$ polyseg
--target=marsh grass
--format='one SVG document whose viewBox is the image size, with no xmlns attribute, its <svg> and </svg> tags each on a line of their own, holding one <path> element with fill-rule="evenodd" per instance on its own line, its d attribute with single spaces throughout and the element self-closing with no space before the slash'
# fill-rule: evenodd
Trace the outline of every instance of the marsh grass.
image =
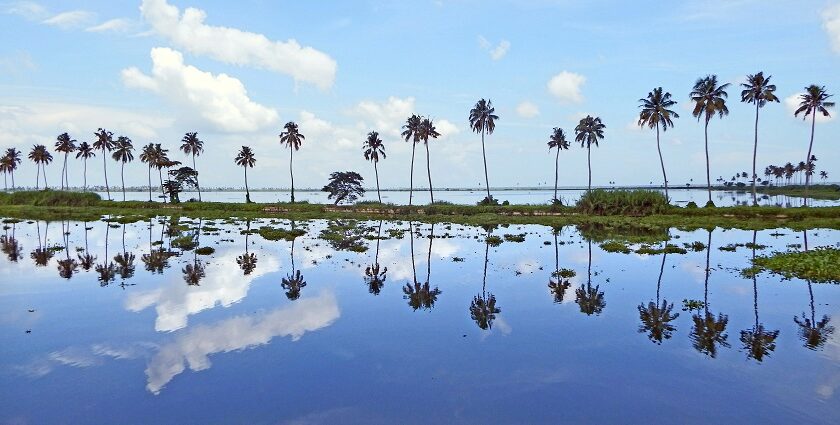
<svg viewBox="0 0 840 425">
<path fill-rule="evenodd" d="M 663 213 L 672 208 L 664 195 L 658 192 L 647 190 L 611 190 L 597 189 L 585 193 L 578 201 L 575 208 L 579 213 L 599 215 L 616 215 L 639 216 Z"/>
</svg>

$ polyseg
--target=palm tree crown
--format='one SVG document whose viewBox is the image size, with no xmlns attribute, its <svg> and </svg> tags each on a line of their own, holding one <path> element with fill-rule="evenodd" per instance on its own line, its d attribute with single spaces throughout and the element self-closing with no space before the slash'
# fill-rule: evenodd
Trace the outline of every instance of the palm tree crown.
<svg viewBox="0 0 840 425">
<path fill-rule="evenodd" d="M 55 145 L 55 151 L 62 153 L 70 153 L 76 151 L 76 145 L 75 147 L 76 140 L 71 138 L 68 133 L 62 133 L 57 137 Z"/>
<path fill-rule="evenodd" d="M 597 147 L 600 140 L 604 138 L 604 132 L 605 126 L 599 117 L 594 118 L 588 115 L 588 116 L 580 120 L 579 124 L 575 128 L 576 138 L 575 136 L 575 141 L 581 143 L 581 147 L 589 148 L 593 144 Z"/>
<path fill-rule="evenodd" d="M 248 167 L 253 168 L 255 164 L 256 160 L 253 150 L 247 146 L 242 146 L 240 150 L 235 158 L 236 165 L 243 167 Z"/>
<path fill-rule="evenodd" d="M 95 156 L 95 152 L 93 147 L 87 142 L 81 142 L 77 148 L 75 157 L 78 159 L 88 159 Z"/>
<path fill-rule="evenodd" d="M 180 149 L 183 152 L 188 155 L 200 156 L 204 150 L 203 148 L 204 142 L 198 138 L 196 132 L 188 132 L 182 139 Z"/>
<path fill-rule="evenodd" d="M 123 136 L 119 136 L 118 140 L 115 143 L 113 149 L 112 158 L 116 161 L 120 162 L 125 163 L 133 161 L 134 157 L 133 152 L 133 144 L 131 140 L 127 137 Z"/>
<path fill-rule="evenodd" d="M 372 161 L 370 162 L 378 163 L 381 157 L 382 159 L 386 158 L 385 150 L 383 141 L 379 137 L 379 132 L 373 131 L 368 134 L 363 146 L 363 152 L 365 160 Z"/>
<path fill-rule="evenodd" d="M 717 75 L 709 75 L 697 80 L 690 94 L 691 99 L 696 104 L 691 114 L 699 120 L 703 116 L 708 123 L 716 113 L 721 118 L 729 113 L 726 103 L 726 98 L 729 96 L 725 89 L 731 84 L 718 85 Z"/>
<path fill-rule="evenodd" d="M 639 117 L 638 125 L 643 126 L 647 126 L 652 129 L 661 126 L 664 132 L 669 127 L 674 127 L 672 118 L 679 118 L 679 114 L 669 108 L 673 107 L 677 102 L 671 99 L 671 94 L 663 91 L 661 86 L 648 93 L 646 98 L 639 99 L 641 111 Z"/>
<path fill-rule="evenodd" d="M 829 102 L 826 100 L 834 95 L 832 95 L 827 93 L 824 86 L 811 85 L 805 88 L 806 92 L 800 95 L 800 104 L 794 114 L 797 118 L 800 113 L 804 113 L 803 119 L 812 114 L 816 115 L 817 112 L 821 113 L 823 116 L 828 117 L 830 116 L 828 109 L 835 106 L 835 102 Z"/>
<path fill-rule="evenodd" d="M 747 103 L 753 103 L 760 107 L 764 107 L 767 102 L 779 102 L 779 98 L 775 95 L 776 87 L 774 84 L 770 84 L 771 76 L 764 77 L 763 72 L 758 73 L 747 76 L 747 82 L 740 85 L 744 88 L 741 93 L 741 101 Z"/>
<path fill-rule="evenodd" d="M 554 127 L 551 135 L 547 144 L 550 150 L 556 148 L 559 150 L 569 150 L 570 144 L 566 137 L 564 130 L 562 128 Z"/>
<path fill-rule="evenodd" d="M 298 124 L 294 122 L 289 122 L 284 125 L 285 131 L 280 134 L 280 138 L 281 144 L 285 144 L 289 149 L 299 150 L 302 143 L 305 139 L 305 136 L 299 132 Z"/>
</svg>

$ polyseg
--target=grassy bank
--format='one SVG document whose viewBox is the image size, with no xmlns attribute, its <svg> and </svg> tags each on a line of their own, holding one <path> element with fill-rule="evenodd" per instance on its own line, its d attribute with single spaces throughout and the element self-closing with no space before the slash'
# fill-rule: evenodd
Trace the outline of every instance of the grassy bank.
<svg viewBox="0 0 840 425">
<path fill-rule="evenodd" d="M 673 227 L 684 229 L 719 227 L 727 228 L 760 229 L 783 227 L 797 229 L 822 228 L 840 229 L 840 207 L 803 208 L 753 207 L 686 208 L 670 206 L 646 192 L 635 194 L 612 190 L 615 195 L 593 192 L 593 198 L 583 198 L 577 206 L 520 205 L 498 206 L 478 206 L 439 204 L 413 207 L 371 203 L 348 206 L 300 203 L 251 204 L 206 202 L 198 203 L 164 204 L 156 202 L 134 201 L 121 202 L 100 200 L 96 194 L 47 191 L 0 194 L 0 216 L 27 219 L 52 220 L 68 219 L 77 220 L 96 220 L 105 215 L 115 215 L 139 219 L 155 216 L 170 215 L 210 218 L 240 217 L 245 218 L 277 217 L 297 220 L 350 218 L 364 220 L 392 219 L 431 222 L 447 222 L 477 225 L 506 224 L 539 224 L 551 226 L 590 224 L 611 228 L 661 228 Z"/>
</svg>

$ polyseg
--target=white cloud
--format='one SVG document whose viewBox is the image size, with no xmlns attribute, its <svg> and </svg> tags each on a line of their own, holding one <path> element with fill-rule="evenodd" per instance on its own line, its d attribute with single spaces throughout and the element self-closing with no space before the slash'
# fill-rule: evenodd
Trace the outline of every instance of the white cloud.
<svg viewBox="0 0 840 425">
<path fill-rule="evenodd" d="M 29 1 L 20 1 L 9 4 L 4 11 L 9 14 L 14 14 L 30 19 L 40 19 L 47 13 L 46 9 L 38 3 Z"/>
<path fill-rule="evenodd" d="M 583 97 L 581 93 L 581 87 L 587 79 L 582 75 L 567 71 L 563 71 L 552 77 L 547 84 L 547 88 L 549 93 L 561 101 L 566 102 L 579 103 L 583 101 Z"/>
<path fill-rule="evenodd" d="M 791 117 L 793 117 L 795 112 L 798 108 L 801 101 L 801 97 L 802 93 L 797 93 L 784 98 L 784 104 L 787 110 Z M 827 117 L 824 116 L 820 113 L 816 113 L 816 123 L 823 123 L 831 121 L 834 117 L 834 115 Z M 798 120 L 801 120 L 804 113 L 800 113 L 799 117 L 795 118 Z M 805 120 L 810 122 L 811 119 L 810 116 Z"/>
<path fill-rule="evenodd" d="M 840 2 L 826 8 L 822 13 L 823 28 L 824 28 L 828 35 L 832 46 L 835 52 L 840 53 Z"/>
<path fill-rule="evenodd" d="M 8 56 L 0 57 L 0 74 L 15 75 L 19 75 L 28 73 L 34 71 L 38 68 L 30 54 L 25 51 L 19 51 Z"/>
<path fill-rule="evenodd" d="M 246 349 L 270 343 L 273 338 L 280 336 L 289 336 L 293 341 L 297 341 L 307 332 L 312 332 L 329 326 L 341 316 L 334 293 L 324 291 L 316 297 L 299 299 L 293 304 L 264 314 L 248 316 L 237 316 L 210 326 L 203 325 L 177 336 L 172 342 L 162 346 L 159 352 L 151 359 L 146 370 L 147 382 L 146 390 L 158 395 L 162 388 L 176 376 L 184 371 L 187 365 L 193 371 L 205 370 L 211 367 L 209 355 Z"/>
<path fill-rule="evenodd" d="M 435 127 L 438 132 L 441 136 L 439 137 L 442 139 L 450 137 L 456 135 L 460 132 L 460 128 L 453 123 L 449 121 L 444 119 L 435 120 Z"/>
<path fill-rule="evenodd" d="M 118 18 L 109 20 L 97 25 L 86 28 L 85 32 L 86 31 L 91 32 L 125 32 L 131 28 L 132 24 L 130 20 L 122 18 Z"/>
<path fill-rule="evenodd" d="M 512 44 L 507 40 L 501 40 L 497 46 L 493 47 L 492 43 L 488 41 L 485 37 L 479 35 L 478 39 L 479 45 L 481 49 L 487 51 L 492 59 L 497 61 L 503 58 L 508 52 Z"/>
<path fill-rule="evenodd" d="M 294 38 L 284 42 L 270 40 L 264 35 L 221 26 L 212 26 L 205 24 L 206 13 L 202 9 L 188 8 L 181 14 L 178 8 L 169 4 L 164 0 L 143 0 L 140 8 L 142 16 L 151 26 L 155 33 L 167 39 L 176 46 L 196 55 L 204 55 L 223 62 L 237 65 L 257 67 L 292 76 L 296 81 L 302 81 L 314 84 L 322 90 L 330 88 L 334 83 L 337 66 L 336 62 L 328 55 L 311 47 L 301 46 Z"/>
<path fill-rule="evenodd" d="M 145 89 L 158 94 L 179 107 L 186 116 L 193 116 L 209 123 L 219 130 L 227 132 L 255 131 L 275 124 L 278 120 L 277 110 L 258 104 L 250 99 L 244 86 L 241 81 L 225 74 L 216 75 L 185 64 L 181 53 L 168 48 L 153 48 L 151 52 L 152 64 L 151 76 L 144 74 L 135 67 L 122 70 L 122 80 L 127 87 Z"/>
<path fill-rule="evenodd" d="M 533 118 L 539 115 L 539 108 L 533 103 L 529 101 L 524 101 L 519 103 L 516 108 L 516 112 L 520 117 L 525 118 Z"/>
<path fill-rule="evenodd" d="M 60 27 L 66 29 L 78 27 L 83 25 L 93 20 L 94 16 L 91 12 L 76 10 L 77 11 L 72 11 L 60 13 L 42 21 L 43 24 Z"/>
<path fill-rule="evenodd" d="M 363 120 L 363 125 L 382 134 L 396 138 L 400 138 L 401 127 L 405 119 L 415 112 L 415 98 L 411 97 L 401 98 L 392 96 L 383 102 L 378 102 L 367 100 L 359 102 L 351 111 L 351 115 L 355 116 Z"/>
</svg>

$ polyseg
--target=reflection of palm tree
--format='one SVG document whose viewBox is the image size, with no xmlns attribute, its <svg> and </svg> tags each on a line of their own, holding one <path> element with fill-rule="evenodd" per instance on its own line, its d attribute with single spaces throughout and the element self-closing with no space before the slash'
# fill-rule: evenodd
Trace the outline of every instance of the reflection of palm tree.
<svg viewBox="0 0 840 425">
<path fill-rule="evenodd" d="M 764 325 L 759 322 L 758 307 L 758 298 L 756 273 L 751 273 L 753 282 L 754 292 L 754 301 L 755 323 L 754 328 L 741 331 L 740 336 L 740 340 L 743 345 L 743 349 L 747 351 L 748 358 L 752 358 L 759 362 L 763 360 L 764 356 L 769 355 L 776 347 L 775 341 L 779 334 L 779 330 L 765 330 Z M 753 231 L 753 238 L 752 258 L 755 262 L 757 231 Z"/>
<path fill-rule="evenodd" d="M 496 308 L 496 299 L 494 294 L 486 292 L 486 279 L 489 256 L 489 248 L 490 244 L 487 240 L 491 234 L 491 230 L 488 229 L 487 236 L 485 239 L 485 257 L 483 273 L 482 293 L 473 297 L 470 307 L 471 319 L 483 330 L 491 329 L 493 321 L 497 314 L 501 312 L 500 308 Z"/>
<path fill-rule="evenodd" d="M 293 301 L 299 299 L 302 288 L 306 286 L 307 284 L 301 272 L 295 268 L 294 253 L 294 248 L 296 236 L 293 236 L 291 243 L 291 258 L 292 272 L 284 278 L 282 279 L 281 286 L 286 291 L 286 295 L 288 299 Z M 294 231 L 294 222 L 292 222 L 292 227 Z"/>
<path fill-rule="evenodd" d="M 80 265 L 83 270 L 88 271 L 94 266 L 97 257 L 91 254 L 88 248 L 88 231 L 87 222 L 84 222 L 85 240 L 85 247 L 84 254 L 76 254 Z"/>
<path fill-rule="evenodd" d="M 134 265 L 135 255 L 126 251 L 125 244 L 125 224 L 122 225 L 122 245 L 123 251 L 117 254 L 114 258 L 117 268 L 117 272 L 123 281 L 134 276 L 136 266 Z"/>
<path fill-rule="evenodd" d="M 5 234 L 0 237 L 0 248 L 11 262 L 16 262 L 24 257 L 22 255 L 22 250 L 15 236 L 16 223 L 12 223 L 11 231 L 11 237 L 8 233 L 8 226 L 4 230 Z"/>
<path fill-rule="evenodd" d="M 200 280 L 206 276 L 205 269 L 202 263 L 198 260 L 194 260 L 193 264 L 188 264 L 182 269 L 183 277 L 184 281 L 190 286 L 200 286 Z"/>
<path fill-rule="evenodd" d="M 66 258 L 58 261 L 58 270 L 60 277 L 67 279 L 71 278 L 78 268 L 78 264 L 75 259 L 71 259 L 69 253 L 69 221 L 65 223 L 63 220 L 62 225 L 62 230 L 64 241 Z"/>
<path fill-rule="evenodd" d="M 667 253 L 663 253 L 659 276 L 657 281 L 656 300 L 648 303 L 647 306 L 643 303 L 638 306 L 639 316 L 642 323 L 639 329 L 639 333 L 647 333 L 650 340 L 657 344 L 661 344 L 663 339 L 670 339 L 676 328 L 670 323 L 679 317 L 679 313 L 673 314 L 673 303 L 669 304 L 663 299 L 660 305 L 660 289 Z"/>
<path fill-rule="evenodd" d="M 242 271 L 244 275 L 248 275 L 254 271 L 256 267 L 257 258 L 255 253 L 249 253 L 249 242 L 250 228 L 251 220 L 246 218 L 245 245 L 245 253 L 237 258 L 237 263 Z"/>
<path fill-rule="evenodd" d="M 810 318 L 806 316 L 806 313 L 802 313 L 802 318 L 794 317 L 794 321 L 799 327 L 799 331 L 800 337 L 803 341 L 806 348 L 813 350 L 821 349 L 825 343 L 833 333 L 835 329 L 830 323 L 831 317 L 827 315 L 823 315 L 822 319 L 818 322 L 816 319 L 814 298 L 811 281 L 807 280 L 810 299 Z M 807 231 L 803 231 L 805 251 L 808 251 Z"/>
<path fill-rule="evenodd" d="M 95 265 L 95 270 L 98 274 L 98 279 L 100 283 L 100 286 L 107 286 L 114 280 L 117 272 L 116 265 L 112 262 L 108 261 L 109 256 L 108 255 L 109 233 L 110 225 L 108 221 L 106 221 L 105 250 L 105 254 L 103 258 L 103 263 Z"/>
<path fill-rule="evenodd" d="M 555 259 L 555 268 L 549 279 L 548 287 L 554 298 L 554 303 L 561 303 L 563 302 L 566 290 L 572 285 L 569 279 L 560 275 L 559 264 L 558 234 L 562 232 L 562 227 L 552 229 L 554 237 Z"/>
<path fill-rule="evenodd" d="M 149 253 L 141 255 L 141 260 L 144 264 L 145 270 L 146 270 L 154 274 L 162 274 L 164 269 L 169 267 L 168 260 L 172 253 L 161 246 L 159 249 L 153 249 L 152 241 L 153 219 L 150 219 L 149 224 Z M 163 236 L 161 233 L 161 240 Z"/>
<path fill-rule="evenodd" d="M 54 255 L 54 251 L 48 248 L 48 232 L 49 222 L 46 222 L 43 243 L 41 241 L 40 225 L 38 221 L 36 221 L 36 226 L 38 234 L 38 247 L 30 253 L 30 257 L 34 260 L 36 266 L 42 267 L 47 265 Z"/>
<path fill-rule="evenodd" d="M 381 234 L 382 220 L 380 220 L 378 228 L 375 257 L 374 263 L 366 267 L 365 272 L 365 281 L 371 294 L 378 295 L 384 285 L 387 278 L 387 267 L 381 268 L 378 259 L 379 249 Z"/>
<path fill-rule="evenodd" d="M 606 303 L 604 297 L 604 292 L 599 291 L 599 285 L 593 287 L 591 283 L 592 243 L 589 239 L 588 248 L 588 276 L 586 286 L 582 285 L 575 291 L 576 295 L 576 302 L 579 306 L 581 312 L 587 315 L 599 315 L 605 307 Z"/>
<path fill-rule="evenodd" d="M 417 280 L 414 256 L 414 235 L 413 222 L 410 222 L 411 250 L 413 277 L 413 284 L 409 283 L 403 287 L 404 299 L 408 300 L 408 304 L 415 310 L 421 309 L 430 310 L 432 309 L 441 291 L 438 287 L 432 289 L 429 282 L 430 274 L 430 263 L 433 235 L 433 225 L 432 232 L 429 239 L 430 240 L 427 261 L 428 259 L 427 277 L 426 282 L 422 284 Z"/>
<path fill-rule="evenodd" d="M 717 345 L 724 347 L 730 347 L 727 341 L 728 335 L 725 333 L 728 322 L 728 316 L 723 314 L 718 314 L 717 317 L 709 311 L 708 296 L 708 286 L 710 270 L 710 261 L 711 239 L 712 230 L 708 230 L 708 236 L 704 290 L 704 315 L 696 314 L 692 316 L 694 327 L 691 333 L 692 345 L 696 350 L 713 358 L 717 355 Z"/>
</svg>

